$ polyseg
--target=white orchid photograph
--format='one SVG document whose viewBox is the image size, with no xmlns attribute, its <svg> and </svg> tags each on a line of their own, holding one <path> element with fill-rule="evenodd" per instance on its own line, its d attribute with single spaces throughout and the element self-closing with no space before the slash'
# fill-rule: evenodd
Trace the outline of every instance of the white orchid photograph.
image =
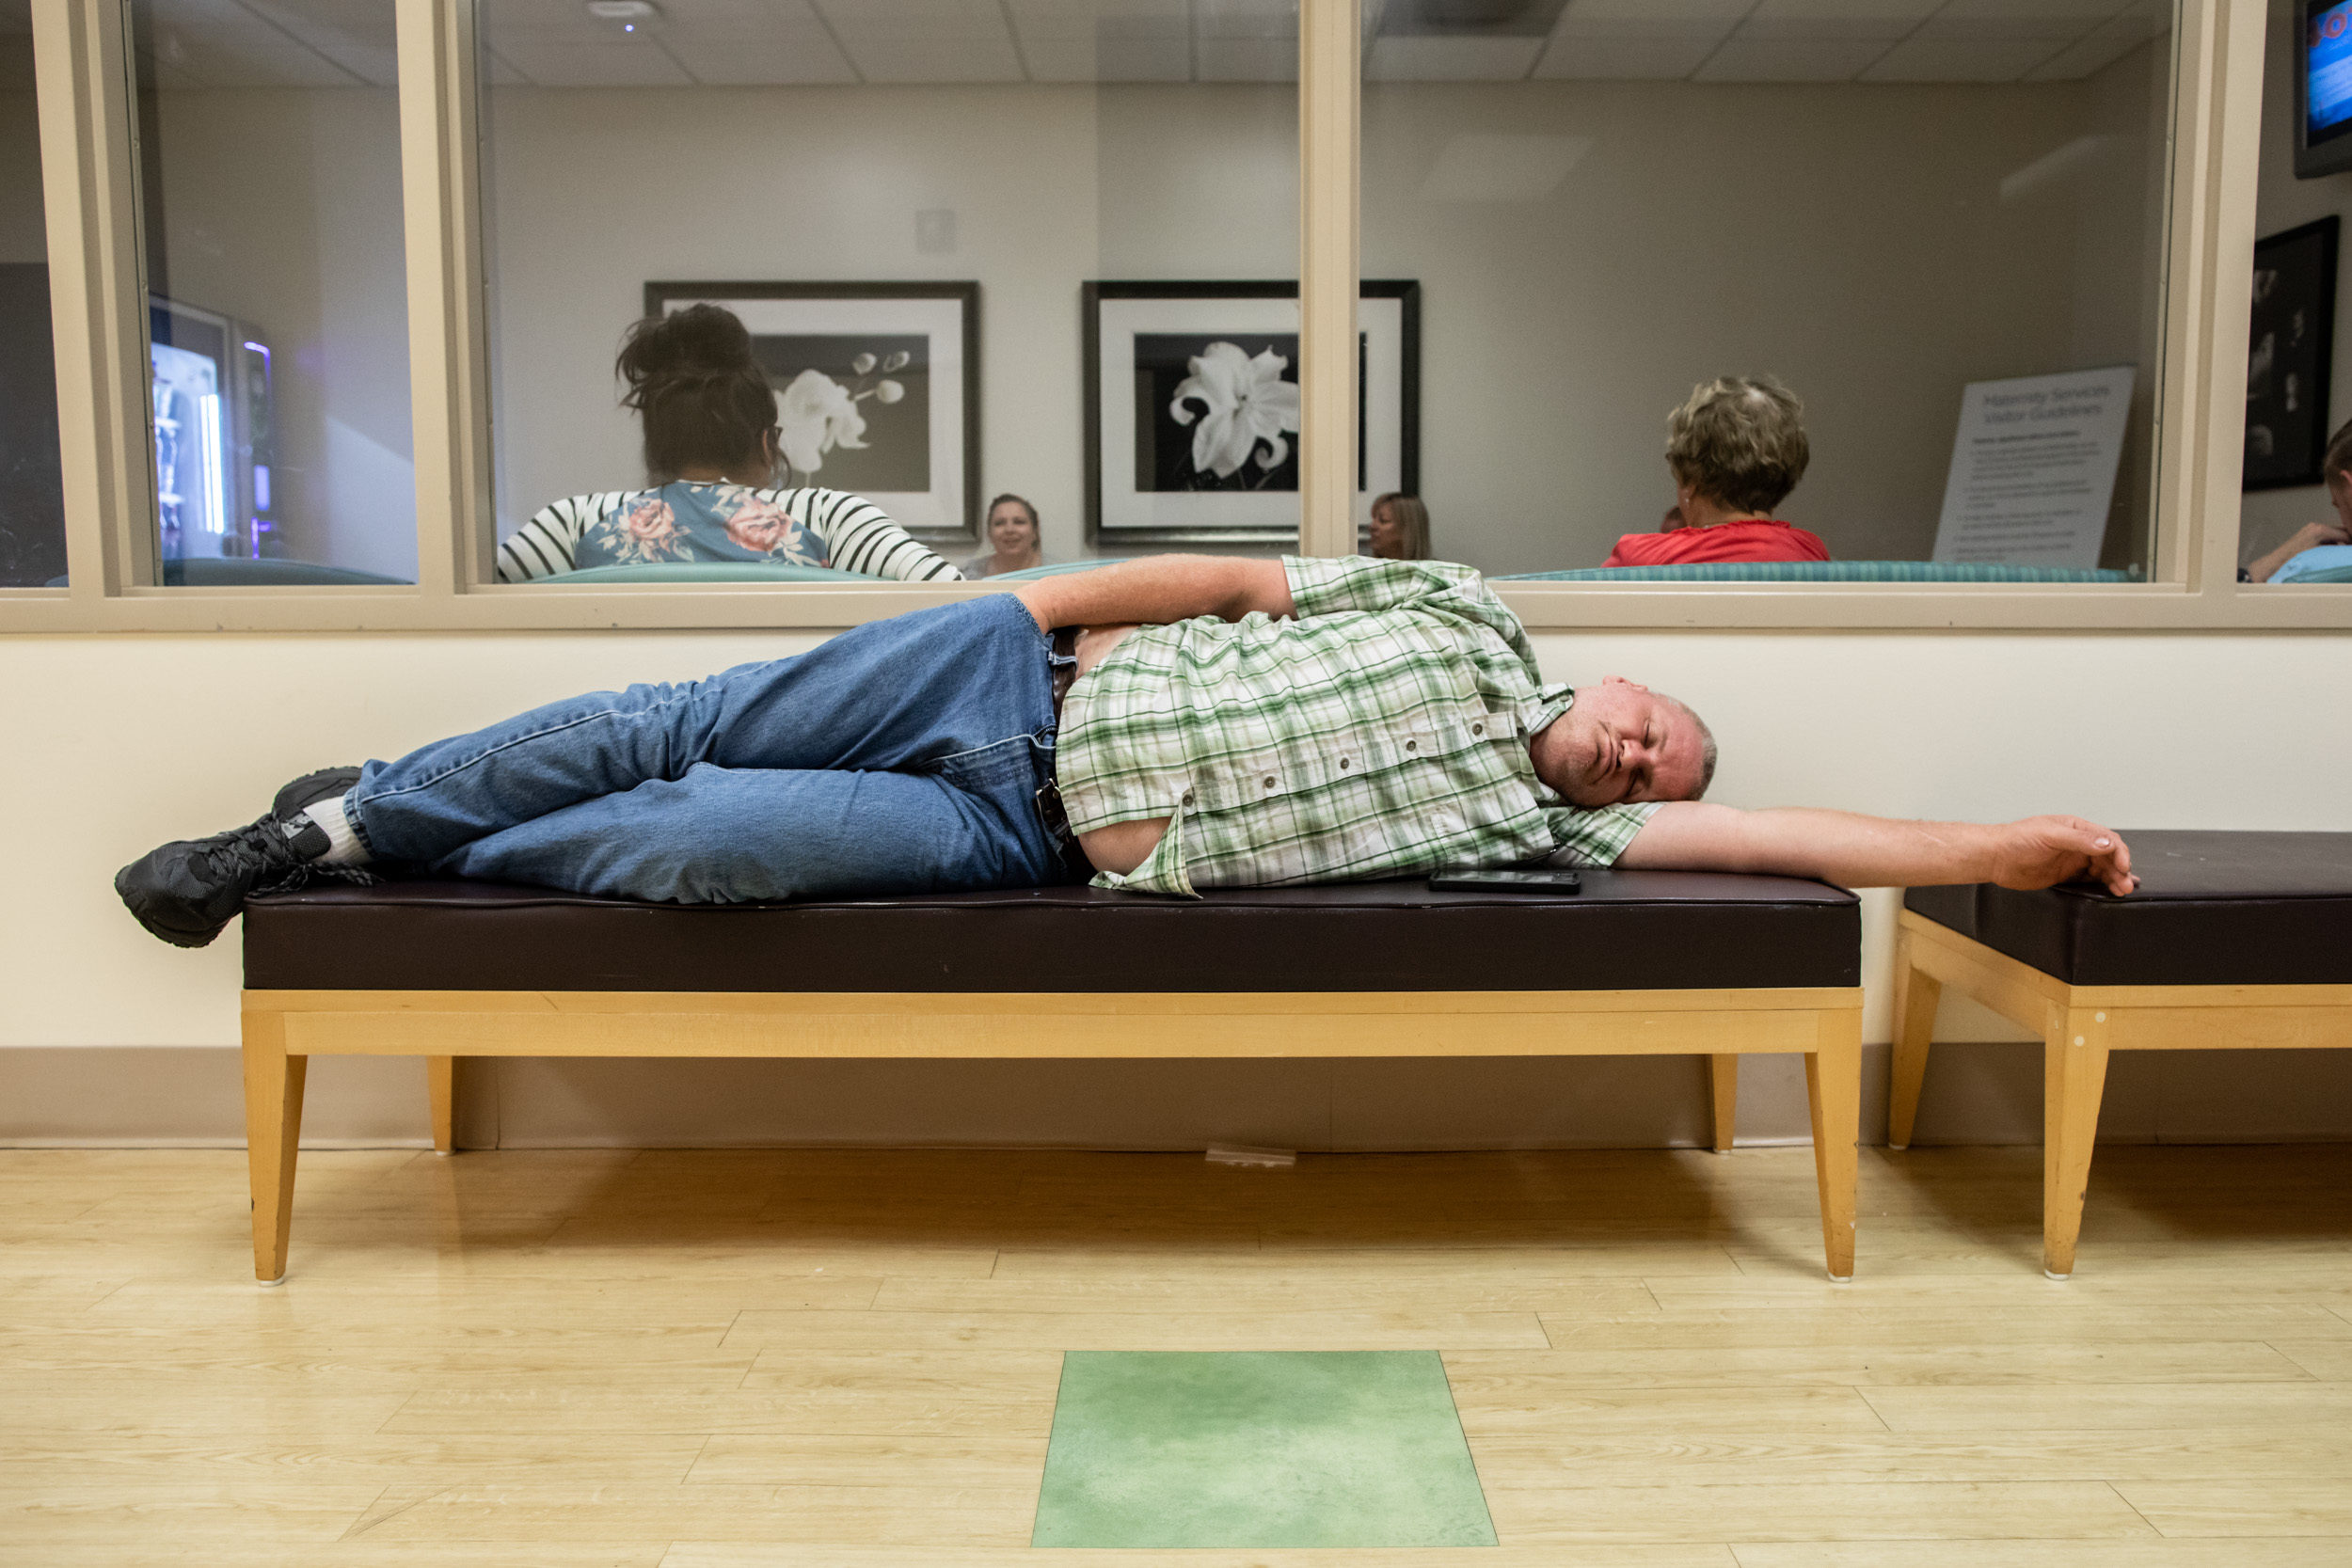
<svg viewBox="0 0 2352 1568">
<path fill-rule="evenodd" d="M 647 315 L 705 302 L 723 307 L 743 323 L 773 394 L 779 450 L 774 482 L 783 488 L 816 486 L 865 496 L 924 542 L 959 549 L 979 539 L 979 286 L 977 282 L 739 281 L 646 283 Z"/>
<path fill-rule="evenodd" d="M 774 386 L 782 455 L 790 475 L 778 477 L 783 483 L 855 490 L 919 490 L 929 488 L 930 381 L 924 337 L 833 334 L 754 334 L 754 352 Z"/>
</svg>

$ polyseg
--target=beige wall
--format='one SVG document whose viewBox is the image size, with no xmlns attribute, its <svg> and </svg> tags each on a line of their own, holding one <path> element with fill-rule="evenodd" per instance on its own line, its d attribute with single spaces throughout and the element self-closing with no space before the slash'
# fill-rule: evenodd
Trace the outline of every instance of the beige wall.
<svg viewBox="0 0 2352 1568">
<path fill-rule="evenodd" d="M 642 678 L 683 678 L 808 644 L 801 634 L 12 638 L 0 641 L 0 732 L 11 739 L 0 791 L 17 894 L 0 906 L 0 1138 L 234 1136 L 236 935 L 191 954 L 141 934 L 112 897 L 112 870 L 156 842 L 249 820 L 283 779 L 326 763 L 386 754 L 564 693 Z M 2308 721 L 2307 689 L 2352 677 L 2342 637 L 1721 633 L 1544 636 L 1536 640 L 1548 673 L 1573 680 L 1629 671 L 1683 693 L 1710 715 L 1724 748 L 1718 794 L 1735 805 L 1809 802 L 1894 814 L 1992 818 L 2060 808 L 2128 826 L 2351 830 L 2352 730 Z M 473 1099 L 496 1134 L 522 1142 L 745 1141 L 1010 1143 L 1198 1147 L 1213 1137 L 1392 1147 L 1655 1143 L 1695 1139 L 1703 1100 L 1695 1063 L 1661 1062 L 1162 1065 L 516 1064 Z M 2306 1052 L 2260 1060 L 2185 1054 L 2118 1064 L 2113 1130 L 2140 1138 L 2352 1136 L 2352 1054 Z M 2039 1067 L 2031 1053 L 2009 1046 L 1938 1057 L 1922 1136 L 2029 1141 L 2038 1134 Z M 418 1071 L 407 1063 L 323 1063 L 313 1131 L 326 1137 L 415 1137 L 421 1129 Z M 1792 1061 L 1752 1062 L 1745 1125 L 1753 1136 L 1799 1136 L 1805 1123 Z M 1884 1040 L 1891 897 L 1871 894 L 1866 952 L 1870 1039 Z M 1938 1032 L 1956 1041 L 2015 1038 L 2015 1031 L 1952 1001 Z"/>
</svg>

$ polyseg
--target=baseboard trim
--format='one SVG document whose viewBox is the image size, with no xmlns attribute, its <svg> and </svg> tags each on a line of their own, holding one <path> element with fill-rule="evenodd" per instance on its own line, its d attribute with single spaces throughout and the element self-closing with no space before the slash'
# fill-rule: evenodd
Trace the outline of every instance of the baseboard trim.
<svg viewBox="0 0 2352 1568">
<path fill-rule="evenodd" d="M 1323 1151 L 1704 1148 L 1709 1143 L 1703 1060 L 1669 1057 L 1095 1061 L 848 1061 L 522 1058 L 461 1062 L 458 1134 L 460 1148 L 891 1148 L 1198 1150 L 1216 1141 Z M 242 1072 L 235 1047 L 0 1047 L 0 1148 L 243 1148 Z M 2111 1065 L 2100 1137 L 2110 1144 L 2352 1142 L 2352 1051 L 2117 1053 Z M 1931 1056 L 1915 1147 L 2040 1144 L 2042 1050 L 2037 1041 L 1941 1042 Z M 313 1057 L 306 1103 L 304 1148 L 414 1149 L 431 1146 L 421 1057 Z M 1801 1057 L 1742 1057 L 1740 1148 L 1810 1144 Z M 1861 1141 L 1883 1144 L 1888 1047 L 1865 1047 Z"/>
</svg>

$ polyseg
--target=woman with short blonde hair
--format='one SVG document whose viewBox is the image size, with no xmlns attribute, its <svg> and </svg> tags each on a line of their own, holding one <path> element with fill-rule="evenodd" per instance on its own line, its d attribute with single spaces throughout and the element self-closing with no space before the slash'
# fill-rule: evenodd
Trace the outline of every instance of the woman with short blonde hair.
<svg viewBox="0 0 2352 1568">
<path fill-rule="evenodd" d="M 1695 387 L 1688 400 L 1668 415 L 1666 456 L 1677 495 L 1660 532 L 1623 535 L 1604 565 L 1615 567 L 1735 562 L 1829 560 L 1829 552 L 1819 536 L 1772 516 L 1806 472 L 1810 453 L 1799 398 L 1772 375 L 1724 377 Z"/>
</svg>

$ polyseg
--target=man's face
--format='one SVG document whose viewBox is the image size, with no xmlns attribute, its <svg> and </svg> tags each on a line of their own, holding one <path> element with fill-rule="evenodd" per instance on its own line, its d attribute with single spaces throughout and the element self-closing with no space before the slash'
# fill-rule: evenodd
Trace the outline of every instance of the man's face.
<svg viewBox="0 0 2352 1568">
<path fill-rule="evenodd" d="M 1643 686 L 1612 674 L 1597 686 L 1578 687 L 1570 711 L 1534 736 L 1532 752 L 1539 778 L 1576 806 L 1590 808 L 1627 802 L 1689 800 L 1696 798 L 1704 768 L 1702 736 L 1688 710 L 1676 701 L 1654 694 Z"/>
</svg>

